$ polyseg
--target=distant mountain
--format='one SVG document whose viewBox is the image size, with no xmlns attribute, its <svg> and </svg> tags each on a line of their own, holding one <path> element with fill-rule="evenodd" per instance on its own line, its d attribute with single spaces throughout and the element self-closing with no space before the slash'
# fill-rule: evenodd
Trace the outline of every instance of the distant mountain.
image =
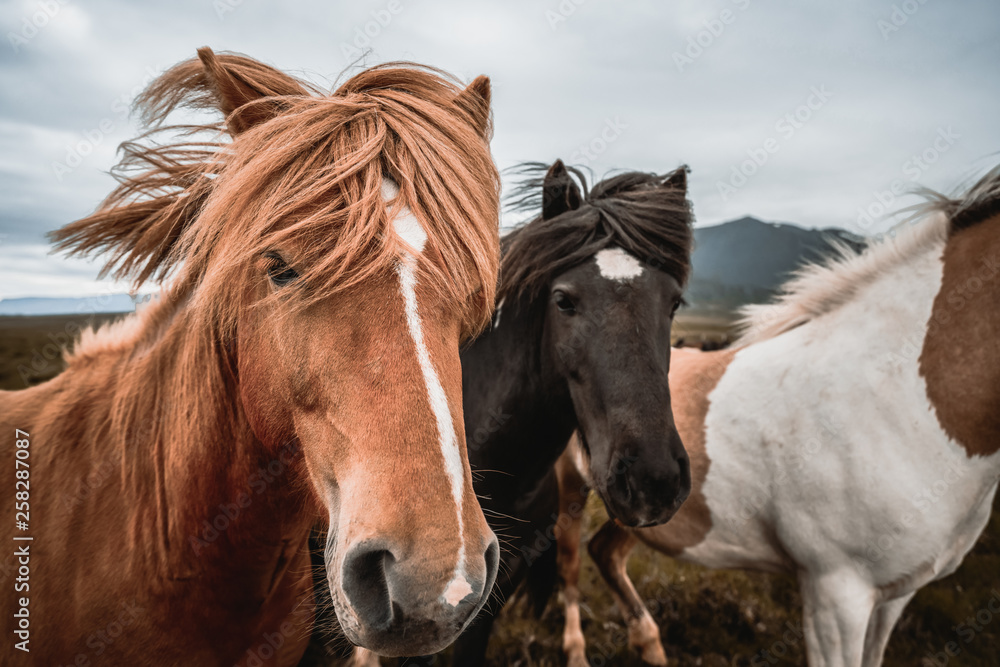
<svg viewBox="0 0 1000 667">
<path fill-rule="evenodd" d="M 133 312 L 135 308 L 135 303 L 129 294 L 114 294 L 98 296 L 75 298 L 17 298 L 0 300 L 0 316 L 17 315 L 21 316 L 42 315 L 79 314 Z"/>
<path fill-rule="evenodd" d="M 832 251 L 831 239 L 858 249 L 864 248 L 865 238 L 840 229 L 807 229 L 791 224 L 763 222 L 750 216 L 714 226 L 697 228 L 694 232 L 695 244 L 692 277 L 685 296 L 692 312 L 728 313 L 745 304 L 765 302 L 771 298 L 779 286 L 802 264 L 820 260 Z M 127 293 L 83 298 L 33 298 L 7 299 L 0 301 L 0 315 L 36 315 L 133 312 L 136 304 Z"/>
<path fill-rule="evenodd" d="M 695 248 L 692 259 L 692 278 L 685 296 L 693 310 L 731 311 L 745 304 L 766 302 L 794 270 L 805 263 L 819 261 L 833 250 L 832 242 L 840 242 L 859 250 L 867 244 L 864 238 L 841 229 L 807 229 L 790 224 L 764 222 L 752 217 L 746 217 L 714 226 L 695 229 Z"/>
</svg>

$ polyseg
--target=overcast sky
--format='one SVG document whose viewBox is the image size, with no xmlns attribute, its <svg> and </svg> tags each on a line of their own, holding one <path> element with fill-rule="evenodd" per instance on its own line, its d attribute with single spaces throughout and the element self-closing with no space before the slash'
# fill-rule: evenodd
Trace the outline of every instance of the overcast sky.
<svg viewBox="0 0 1000 667">
<path fill-rule="evenodd" d="M 379 0 L 268 2 L 261 0 L 184 0 L 158 4 L 117 1 L 2 0 L 0 11 L 4 40 L 0 52 L 0 297 L 97 294 L 126 288 L 94 281 L 99 265 L 49 255 L 43 233 L 90 213 L 114 184 L 108 175 L 117 144 L 136 133 L 126 111 L 130 100 L 152 76 L 207 45 L 215 49 L 239 51 L 328 86 L 341 79 L 363 51 L 363 66 L 400 58 L 435 65 L 468 80 L 483 72 L 493 79 L 495 125 L 493 153 L 501 169 L 525 160 L 563 160 L 587 167 L 598 175 L 624 168 L 663 172 L 688 163 L 692 198 L 700 226 L 748 215 L 812 227 L 836 226 L 873 234 L 887 227 L 877 217 L 883 203 L 893 210 L 914 200 L 891 193 L 919 184 L 950 192 L 1000 161 L 1000 85 L 1000 3 L 990 0 L 951 3 L 940 0 L 801 2 L 750 0 L 614 2 L 610 0 L 471 1 Z"/>
</svg>

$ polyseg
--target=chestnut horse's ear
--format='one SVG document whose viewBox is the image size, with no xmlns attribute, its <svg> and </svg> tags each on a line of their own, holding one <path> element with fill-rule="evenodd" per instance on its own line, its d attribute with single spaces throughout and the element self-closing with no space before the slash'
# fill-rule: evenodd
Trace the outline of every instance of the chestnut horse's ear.
<svg viewBox="0 0 1000 667">
<path fill-rule="evenodd" d="M 293 95 L 307 95 L 307 91 L 297 82 L 286 74 L 249 58 L 233 55 L 216 55 L 209 47 L 203 47 L 196 51 L 203 66 L 208 85 L 216 93 L 220 109 L 227 118 L 227 127 L 231 134 L 236 135 L 272 118 L 282 111 L 283 106 L 279 100 L 248 104 L 266 98 Z"/>
<path fill-rule="evenodd" d="M 687 174 L 689 170 L 687 166 L 685 165 L 668 174 L 662 185 L 665 189 L 676 189 L 686 193 L 687 189 Z"/>
<path fill-rule="evenodd" d="M 578 209 L 582 202 L 582 194 L 561 160 L 557 160 L 550 168 L 543 179 L 543 197 L 542 216 L 544 220 L 549 220 L 568 211 Z"/>
<path fill-rule="evenodd" d="M 490 140 L 490 121 L 491 85 L 488 77 L 481 75 L 475 79 L 460 93 L 456 96 L 454 103 L 469 119 L 472 125 L 483 138 Z"/>
</svg>

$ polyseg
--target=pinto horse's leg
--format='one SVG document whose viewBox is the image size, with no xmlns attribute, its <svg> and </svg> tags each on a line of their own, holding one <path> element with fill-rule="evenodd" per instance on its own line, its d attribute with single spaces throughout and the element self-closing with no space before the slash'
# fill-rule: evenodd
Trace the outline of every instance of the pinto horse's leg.
<svg viewBox="0 0 1000 667">
<path fill-rule="evenodd" d="M 350 663 L 350 667 L 380 667 L 380 662 L 378 655 L 371 651 L 360 647 L 355 647 Z"/>
<path fill-rule="evenodd" d="M 806 640 L 809 667 L 862 667 L 866 632 L 875 607 L 875 592 L 871 585 L 865 582 L 852 570 L 844 568 L 818 576 L 802 570 L 799 576 L 803 605 L 803 624 Z"/>
<path fill-rule="evenodd" d="M 913 597 L 914 592 L 901 597 L 881 603 L 875 609 L 869 622 L 865 638 L 863 667 L 879 667 L 882 663 L 884 654 L 892 631 L 905 607 Z"/>
<path fill-rule="evenodd" d="M 588 546 L 589 552 L 609 586 L 629 629 L 629 644 L 641 652 L 642 661 L 654 665 L 667 665 L 667 660 L 661 642 L 658 628 L 633 585 L 627 574 L 626 568 L 628 556 L 638 541 L 631 531 L 621 527 L 612 520 L 604 524 L 591 540 Z"/>
<path fill-rule="evenodd" d="M 567 667 L 585 667 L 589 665 L 585 652 L 585 641 L 580 622 L 579 590 L 580 550 L 582 511 L 587 499 L 588 491 L 585 481 L 570 458 L 565 454 L 557 461 L 556 469 L 560 493 L 559 518 L 555 530 L 558 547 L 558 567 L 563 586 L 565 613 L 565 625 L 563 639 L 563 649 L 567 657 Z"/>
</svg>

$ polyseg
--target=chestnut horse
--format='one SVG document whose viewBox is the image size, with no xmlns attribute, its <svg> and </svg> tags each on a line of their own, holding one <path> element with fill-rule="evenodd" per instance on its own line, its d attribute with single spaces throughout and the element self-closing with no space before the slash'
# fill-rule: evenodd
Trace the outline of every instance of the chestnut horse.
<svg viewBox="0 0 1000 667">
<path fill-rule="evenodd" d="M 668 525 L 634 530 L 609 521 L 589 542 L 589 550 L 630 625 L 630 641 L 648 663 L 667 664 L 657 628 L 626 573 L 628 555 L 638 541 L 679 559 L 714 568 L 740 568 L 795 573 L 800 583 L 808 660 L 811 666 L 879 666 L 891 633 L 906 604 L 920 588 L 955 571 L 987 525 L 1000 474 L 1000 307 L 1000 171 L 998 167 L 957 200 L 935 195 L 914 221 L 920 226 L 859 254 L 849 251 L 826 266 L 809 266 L 787 285 L 778 303 L 750 308 L 746 332 L 734 349 L 712 352 L 675 350 L 670 382 L 675 420 L 691 456 L 694 488 L 689 500 Z M 579 528 L 579 523 L 559 535 L 567 601 L 576 604 Z M 573 666 L 586 664 L 578 609 L 567 609 L 564 645 Z M 563 504 L 580 503 L 583 481 L 569 455 L 559 463 Z M 764 653 L 760 664 L 777 659 Z"/>
<path fill-rule="evenodd" d="M 136 102 L 151 130 L 145 142 L 126 144 L 119 186 L 96 213 L 53 234 L 59 247 L 78 253 L 111 252 L 106 270 L 142 282 L 153 277 L 169 279 L 160 302 L 112 327 L 83 334 L 61 375 L 37 388 L 0 393 L 3 433 L 0 458 L 7 471 L 24 470 L 25 529 L 16 530 L 13 502 L 3 504 L 5 540 L 30 551 L 30 591 L 3 596 L 4 652 L 40 665 L 104 663 L 124 665 L 293 665 L 299 660 L 311 632 L 313 601 L 307 540 L 318 517 L 329 517 L 326 575 L 338 619 L 351 641 L 386 654 L 428 652 L 450 644 L 476 615 L 493 588 L 499 548 L 474 495 L 465 449 L 459 345 L 490 321 L 499 265 L 499 180 L 489 152 L 489 81 L 481 76 L 464 90 L 435 70 L 411 65 L 386 65 L 361 72 L 329 96 L 254 59 L 202 50 L 152 83 Z M 190 137 L 170 143 L 153 141 L 164 118 L 179 106 L 222 112 L 225 123 L 160 129 Z M 70 494 L 97 468 L 112 470 L 86 494 Z M 204 143 L 190 138 L 195 131 L 214 132 Z"/>
</svg>

